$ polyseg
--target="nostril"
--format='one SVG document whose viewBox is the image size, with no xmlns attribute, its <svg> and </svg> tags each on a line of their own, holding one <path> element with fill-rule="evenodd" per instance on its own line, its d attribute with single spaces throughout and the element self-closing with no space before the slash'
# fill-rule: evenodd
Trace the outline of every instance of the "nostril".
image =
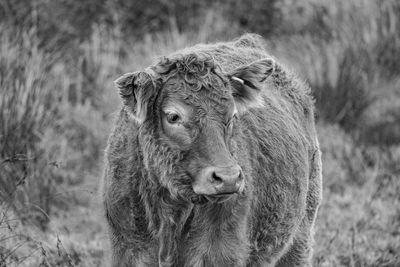
<svg viewBox="0 0 400 267">
<path fill-rule="evenodd" d="M 213 172 L 212 175 L 213 180 L 217 182 L 221 183 L 224 181 L 220 178 L 222 177 L 220 177 L 215 173 L 217 172 Z"/>
</svg>

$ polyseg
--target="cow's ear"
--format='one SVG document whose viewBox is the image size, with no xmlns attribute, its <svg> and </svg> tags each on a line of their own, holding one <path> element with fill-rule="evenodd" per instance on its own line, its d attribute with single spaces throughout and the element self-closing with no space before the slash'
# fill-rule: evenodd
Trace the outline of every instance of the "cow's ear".
<svg viewBox="0 0 400 267">
<path fill-rule="evenodd" d="M 231 72 L 229 76 L 232 87 L 233 92 L 232 93 L 236 104 L 239 111 L 243 111 L 251 107 L 257 106 L 262 104 L 262 98 L 259 93 L 260 93 L 264 86 L 265 88 L 264 81 L 275 71 L 275 61 L 270 58 L 258 60 L 247 65 L 239 67 Z"/>
<path fill-rule="evenodd" d="M 139 123 L 141 123 L 145 120 L 149 103 L 156 95 L 156 87 L 154 82 L 154 78 L 149 71 L 138 71 L 140 72 L 127 73 L 123 75 L 114 81 L 115 85 L 119 90 L 119 92 L 124 104 L 135 120 Z"/>
</svg>

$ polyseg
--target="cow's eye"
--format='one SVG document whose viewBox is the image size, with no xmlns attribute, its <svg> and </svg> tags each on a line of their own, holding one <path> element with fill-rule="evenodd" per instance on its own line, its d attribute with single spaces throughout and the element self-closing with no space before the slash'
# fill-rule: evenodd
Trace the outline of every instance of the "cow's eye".
<svg viewBox="0 0 400 267">
<path fill-rule="evenodd" d="M 174 113 L 168 113 L 166 119 L 167 117 L 167 122 L 171 124 L 176 124 L 181 122 L 181 118 L 178 114 Z"/>
</svg>

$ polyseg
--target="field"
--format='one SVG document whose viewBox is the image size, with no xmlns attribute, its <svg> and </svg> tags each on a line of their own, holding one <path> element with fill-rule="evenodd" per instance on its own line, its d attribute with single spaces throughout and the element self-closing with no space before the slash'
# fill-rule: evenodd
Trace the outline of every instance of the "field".
<svg viewBox="0 0 400 267">
<path fill-rule="evenodd" d="M 104 151 L 115 113 L 120 108 L 120 99 L 112 81 L 120 75 L 146 67 L 160 56 L 197 43 L 229 40 L 249 31 L 263 35 L 269 52 L 295 71 L 310 84 L 316 101 L 318 134 L 323 155 L 323 202 L 317 219 L 313 262 L 315 266 L 400 266 L 400 3 L 395 0 L 361 0 L 249 1 L 203 1 L 177 1 L 173 4 L 158 0 L 129 3 L 117 0 L 86 0 L 78 5 L 68 1 L 14 1 L 0 0 L 0 266 L 105 266 L 109 255 L 107 231 L 101 207 L 101 181 Z"/>
</svg>

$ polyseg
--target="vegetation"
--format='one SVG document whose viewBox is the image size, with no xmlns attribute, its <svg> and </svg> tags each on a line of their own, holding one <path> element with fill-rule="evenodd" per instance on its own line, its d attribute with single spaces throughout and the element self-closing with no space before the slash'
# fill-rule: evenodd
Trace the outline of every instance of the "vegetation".
<svg viewBox="0 0 400 267">
<path fill-rule="evenodd" d="M 46 1 L 0 0 L 0 266 L 102 266 L 106 262 L 108 247 L 105 225 L 102 221 L 99 192 L 102 169 L 102 155 L 113 117 L 121 102 L 111 82 L 122 73 L 136 70 L 151 63 L 156 57 L 196 43 L 231 39 L 246 31 L 256 32 L 263 35 L 272 54 L 295 70 L 310 83 L 316 100 L 318 133 L 323 153 L 324 199 L 317 222 L 314 266 L 400 266 L 400 47 L 400 3 L 395 0 L 323 0 L 268 0 L 171 1 L 155 0 L 148 1 L 86 0 L 77 2 L 62 0 Z"/>
</svg>

